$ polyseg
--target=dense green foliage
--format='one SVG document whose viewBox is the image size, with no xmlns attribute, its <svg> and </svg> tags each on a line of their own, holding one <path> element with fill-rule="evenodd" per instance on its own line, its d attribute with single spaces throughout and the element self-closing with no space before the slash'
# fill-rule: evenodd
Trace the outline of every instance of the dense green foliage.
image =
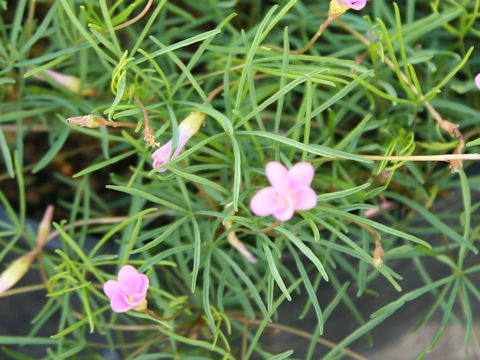
<svg viewBox="0 0 480 360">
<path fill-rule="evenodd" d="M 478 286 L 470 279 L 479 272 L 477 243 L 480 236 L 479 205 L 471 194 L 480 191 L 480 176 L 468 171 L 474 161 L 440 161 L 433 157 L 421 162 L 406 157 L 479 152 L 480 93 L 472 81 L 480 66 L 473 44 L 478 43 L 480 28 L 475 28 L 480 1 L 408 0 L 395 3 L 385 0 L 371 0 L 361 12 L 350 10 L 331 22 L 312 47 L 302 53 L 294 53 L 308 42 L 328 16 L 329 3 L 325 0 L 262 1 L 258 0 L 155 0 L 145 14 L 149 1 L 78 0 L 32 1 L 0 1 L 2 12 L 0 27 L 0 142 L 3 163 L 0 198 L 7 215 L 0 224 L 0 260 L 3 271 L 11 261 L 35 247 L 36 230 L 26 222 L 27 216 L 40 218 L 28 201 L 31 190 L 24 180 L 39 177 L 60 187 L 67 196 L 51 195 L 56 209 L 54 232 L 60 236 L 48 244 L 29 271 L 43 274 L 45 297 L 29 333 L 21 337 L 0 334 L 0 341 L 7 356 L 21 359 L 22 349 L 12 345 L 41 345 L 45 359 L 101 359 L 102 344 L 126 359 L 195 358 L 299 358 L 287 345 L 279 355 L 262 345 L 261 333 L 277 324 L 279 306 L 286 301 L 296 302 L 300 291 L 309 297 L 296 305 L 317 324 L 305 356 L 332 359 L 411 300 L 429 295 L 432 309 L 417 320 L 426 322 L 436 310 L 443 318 L 429 349 L 434 347 L 449 321 L 455 320 L 465 327 L 465 344 L 473 342 L 471 303 L 480 301 Z M 271 216 L 260 218 L 250 213 L 249 202 L 255 192 L 268 185 L 264 172 L 265 164 L 275 159 L 288 167 L 301 160 L 313 163 L 316 172 L 312 186 L 318 194 L 318 205 L 312 210 L 298 212 L 291 220 L 278 224 Z M 148 308 L 157 315 L 146 312 L 113 313 L 101 288 L 106 279 L 113 279 L 121 266 L 129 263 L 149 277 Z M 149 120 L 157 142 L 164 144 L 173 136 L 175 146 L 179 122 L 194 110 L 206 113 L 205 123 L 163 173 L 152 169 L 152 149 L 144 140 L 145 120 Z M 341 303 L 357 328 L 330 349 L 316 342 L 319 337 L 330 338 L 323 325 Z M 397 298 L 371 314 L 357 307 L 355 296 L 371 296 L 378 283 L 397 290 Z M 65 119 L 88 114 L 100 115 L 109 121 L 129 123 L 134 127 L 86 128 L 68 124 Z M 71 91 L 44 73 L 48 69 L 80 78 L 81 90 Z M 406 267 L 411 268 L 424 284 L 412 289 L 402 289 Z M 259 262 L 249 261 L 228 242 L 240 241 Z M 393 203 L 379 218 L 364 215 L 387 201 Z M 383 265 L 373 267 L 374 248 L 384 249 Z M 56 334 L 41 333 L 42 323 L 56 321 Z M 19 283 L 20 294 L 5 292 L 4 296 L 29 296 L 30 285 Z M 446 209 L 436 206 L 439 199 L 450 196 L 456 206 Z M 445 277 L 429 271 L 423 262 L 435 263 Z M 322 299 L 324 288 L 334 288 L 335 297 Z M 405 156 L 400 160 L 367 156 Z M 59 162 L 74 170 L 63 171 Z M 91 343 L 90 332 L 99 335 Z M 10 192 L 14 181 L 19 191 Z"/>
</svg>

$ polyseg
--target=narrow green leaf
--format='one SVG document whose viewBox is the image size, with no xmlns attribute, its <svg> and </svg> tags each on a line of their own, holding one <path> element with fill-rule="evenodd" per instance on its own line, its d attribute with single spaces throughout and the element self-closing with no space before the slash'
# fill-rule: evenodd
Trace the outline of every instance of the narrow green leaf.
<svg viewBox="0 0 480 360">
<path fill-rule="evenodd" d="M 118 186 L 112 185 L 107 185 L 106 188 L 111 189 L 116 191 L 120 191 L 129 194 L 139 196 L 151 202 L 159 204 L 168 208 L 176 210 L 183 213 L 187 213 L 187 210 L 182 208 L 174 203 L 167 201 L 149 193 L 133 187 Z"/>
<path fill-rule="evenodd" d="M 297 149 L 309 153 L 330 158 L 339 158 L 352 160 L 364 163 L 372 163 L 372 161 L 356 155 L 332 149 L 319 145 L 307 145 L 292 139 L 279 135 L 267 132 L 257 131 L 251 131 L 244 130 L 240 131 L 236 131 L 236 135 L 243 135 L 256 136 L 266 138 L 272 141 L 282 143 L 289 146 Z"/>
<path fill-rule="evenodd" d="M 439 232 L 444 234 L 460 244 L 465 246 L 471 250 L 476 254 L 478 254 L 478 251 L 473 244 L 466 240 L 449 226 L 444 223 L 436 216 L 420 204 L 411 200 L 404 196 L 391 192 L 385 192 L 384 194 L 389 198 L 397 201 L 403 203 L 416 211 L 423 216 L 423 218 L 433 225 Z M 423 241 L 417 242 L 420 244 L 432 248 L 429 244 Z M 413 239 L 409 239 L 413 241 Z"/>
<path fill-rule="evenodd" d="M 384 306 L 378 310 L 374 312 L 371 316 L 373 318 L 382 316 L 386 314 L 390 315 L 405 304 L 406 302 L 411 301 L 445 284 L 451 281 L 456 276 L 451 275 L 441 279 L 425 285 L 421 287 L 407 293 L 402 296 L 396 300 Z"/>
<path fill-rule="evenodd" d="M 260 297 L 260 296 L 255 286 L 245 273 L 228 255 L 218 248 L 213 248 L 219 255 L 221 257 L 228 263 L 233 270 L 244 283 L 248 287 L 250 294 L 254 299 L 263 315 L 266 320 L 271 321 L 270 316 L 266 309 L 264 304 Z"/>
<path fill-rule="evenodd" d="M 291 300 L 290 294 L 289 294 L 281 276 L 279 273 L 274 261 L 273 255 L 268 245 L 264 241 L 262 244 L 269 268 L 272 276 L 278 285 L 281 290 L 284 294 L 288 301 L 292 301 Z"/>
<path fill-rule="evenodd" d="M 328 282 L 328 276 L 321 262 L 318 258 L 312 251 L 309 247 L 308 247 L 297 237 L 291 232 L 280 226 L 278 226 L 275 230 L 280 233 L 284 235 L 314 264 L 324 279 Z"/>
<path fill-rule="evenodd" d="M 363 217 L 339 210 L 331 208 L 322 207 L 322 212 L 328 213 L 360 222 L 379 230 L 393 235 L 419 244 L 431 249 L 431 245 L 425 241 L 417 237 L 401 231 L 371 220 Z M 389 197 L 391 193 L 388 193 L 387 197 Z"/>
<path fill-rule="evenodd" d="M 317 196 L 317 200 L 318 202 L 327 201 L 335 199 L 342 199 L 346 197 L 361 191 L 371 186 L 370 182 L 360 185 L 359 186 L 348 189 L 335 192 L 328 193 L 324 193 Z"/>
<path fill-rule="evenodd" d="M 191 288 L 191 292 L 194 293 L 200 265 L 201 257 L 201 242 L 202 242 L 200 230 L 198 223 L 195 218 L 196 217 L 191 217 L 192 225 L 193 225 L 194 239 L 193 238 L 194 244 L 193 264 L 192 277 Z"/>
<path fill-rule="evenodd" d="M 207 179 L 204 177 L 193 174 L 188 172 L 182 171 L 174 167 L 169 167 L 169 170 L 175 174 L 192 182 L 202 184 L 218 191 L 224 194 L 230 194 L 230 192 L 223 187 L 212 181 Z"/>
<path fill-rule="evenodd" d="M 5 138 L 4 133 L 1 127 L 0 128 L 0 147 L 2 151 L 2 153 L 7 170 L 11 178 L 14 178 L 15 174 L 12 159 L 8 145 Z"/>
<path fill-rule="evenodd" d="M 32 173 L 34 174 L 38 172 L 50 163 L 51 160 L 55 157 L 62 147 L 67 139 L 70 132 L 70 127 L 65 127 L 48 151 L 42 158 L 38 164 L 33 168 Z"/>
<path fill-rule="evenodd" d="M 211 264 L 211 256 L 213 249 L 209 248 L 205 257 L 203 276 L 203 284 L 202 295 L 204 311 L 206 315 L 209 322 L 210 327 L 214 336 L 216 337 L 218 332 L 211 310 L 210 305 L 210 280 L 211 276 L 210 272 Z"/>
<path fill-rule="evenodd" d="M 137 249 L 131 251 L 130 254 L 135 254 L 144 252 L 160 244 L 166 239 L 176 230 L 187 220 L 191 217 L 189 215 L 177 220 L 172 222 L 170 225 L 166 226 L 164 232 L 153 240 L 141 247 Z"/>
<path fill-rule="evenodd" d="M 447 326 L 453 310 L 453 306 L 457 297 L 458 290 L 459 286 L 459 281 L 457 280 L 452 290 L 446 307 L 444 310 L 444 315 L 443 315 L 440 328 L 433 338 L 431 343 L 429 347 L 423 351 L 420 355 L 418 355 L 416 359 L 422 359 L 434 348 Z"/>
<path fill-rule="evenodd" d="M 310 300 L 314 308 L 317 317 L 320 334 L 323 334 L 324 321 L 321 309 L 314 289 L 308 275 L 302 262 L 292 245 L 287 243 L 290 252 L 293 256 L 301 277 Z"/>
<path fill-rule="evenodd" d="M 83 317 L 83 318 L 74 324 L 67 328 L 54 335 L 51 336 L 52 339 L 58 339 L 62 338 L 66 335 L 79 328 L 87 323 L 89 319 L 87 317 Z M 92 316 L 96 316 L 102 313 L 111 307 L 109 306 L 111 305 L 107 305 L 92 313 Z M 1 344 L 1 340 L 0 338 L 0 342 Z"/>
<path fill-rule="evenodd" d="M 105 168 L 106 166 L 114 164 L 132 155 L 137 153 L 137 149 L 135 149 L 128 152 L 120 154 L 114 157 L 90 166 L 77 173 L 73 175 L 74 178 L 82 176 L 86 174 L 88 174 L 97 170 Z"/>
<path fill-rule="evenodd" d="M 241 158 L 240 147 L 235 137 L 231 136 L 232 145 L 234 157 L 233 178 L 234 178 L 233 183 L 233 194 L 232 192 L 233 210 L 238 212 L 238 203 L 240 195 L 242 168 Z"/>
</svg>

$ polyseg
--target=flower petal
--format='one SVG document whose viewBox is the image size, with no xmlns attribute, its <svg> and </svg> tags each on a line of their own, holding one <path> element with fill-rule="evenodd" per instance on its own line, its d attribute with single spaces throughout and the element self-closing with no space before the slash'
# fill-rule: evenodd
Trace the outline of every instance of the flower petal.
<svg viewBox="0 0 480 360">
<path fill-rule="evenodd" d="M 148 290 L 149 286 L 149 280 L 147 276 L 143 274 L 139 274 L 139 281 L 137 284 L 136 293 L 140 294 L 143 296 L 145 296 Z"/>
<path fill-rule="evenodd" d="M 304 185 L 309 186 L 313 180 L 314 174 L 314 170 L 313 166 L 309 163 L 303 162 L 298 162 L 289 170 L 288 174 L 290 179 L 290 186 L 293 188 L 299 185 Z"/>
<path fill-rule="evenodd" d="M 480 73 L 476 75 L 474 79 L 475 84 L 478 89 L 480 90 Z"/>
<path fill-rule="evenodd" d="M 117 294 L 111 298 L 110 305 L 113 311 L 118 312 L 125 312 L 133 308 L 134 307 L 125 300 L 125 296 Z"/>
<path fill-rule="evenodd" d="M 114 297 L 113 296 L 118 294 L 122 296 L 123 292 L 117 280 L 109 280 L 104 284 L 103 289 L 105 294 L 110 298 Z"/>
<path fill-rule="evenodd" d="M 134 266 L 128 265 L 124 265 L 120 270 L 118 274 L 118 282 L 123 291 L 125 295 L 133 295 L 136 291 L 138 285 L 141 280 L 138 272 Z"/>
<path fill-rule="evenodd" d="M 275 161 L 271 161 L 266 164 L 266 175 L 270 183 L 275 189 L 280 191 L 288 188 L 290 184 L 289 185 L 289 181 L 288 170 L 280 163 Z"/>
<path fill-rule="evenodd" d="M 250 207 L 253 213 L 258 216 L 266 216 L 272 214 L 279 205 L 277 191 L 272 187 L 267 187 L 262 189 L 255 194 L 252 198 L 250 202 Z"/>
<path fill-rule="evenodd" d="M 286 221 L 292 218 L 292 217 L 294 213 L 294 207 L 290 205 L 286 205 L 279 208 L 273 212 L 273 215 L 277 220 L 282 221 Z"/>
<path fill-rule="evenodd" d="M 155 168 L 167 162 L 170 158 L 170 156 L 172 152 L 172 140 L 169 140 L 169 141 L 159 148 L 152 154 L 153 164 L 153 168 Z M 163 172 L 167 171 L 166 167 L 161 169 L 157 171 L 159 172 Z"/>
<path fill-rule="evenodd" d="M 183 149 L 186 144 L 190 138 L 191 137 L 180 133 L 179 136 L 177 148 L 175 150 L 171 158 L 172 159 L 178 156 Z"/>
<path fill-rule="evenodd" d="M 368 0 L 344 0 L 347 5 L 348 6 L 353 9 L 358 11 L 364 8 Z"/>
<path fill-rule="evenodd" d="M 317 203 L 317 196 L 314 190 L 308 186 L 300 185 L 291 191 L 296 195 L 296 201 L 295 210 L 309 210 L 315 207 Z"/>
</svg>

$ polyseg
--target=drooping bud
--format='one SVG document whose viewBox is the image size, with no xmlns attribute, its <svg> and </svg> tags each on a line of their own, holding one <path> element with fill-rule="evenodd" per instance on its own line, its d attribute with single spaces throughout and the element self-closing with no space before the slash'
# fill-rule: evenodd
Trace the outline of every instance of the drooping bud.
<svg viewBox="0 0 480 360">
<path fill-rule="evenodd" d="M 107 122 L 108 121 L 104 118 L 98 115 L 89 114 L 89 115 L 80 116 L 67 118 L 66 122 L 73 125 L 77 125 L 82 127 L 93 128 L 97 128 L 101 127 L 106 126 Z"/>
<path fill-rule="evenodd" d="M 383 261 L 384 254 L 384 250 L 380 243 L 378 242 L 374 251 L 373 260 L 373 266 L 377 268 L 382 265 Z"/>
<path fill-rule="evenodd" d="M 15 285 L 24 275 L 28 270 L 30 266 L 34 259 L 37 252 L 36 250 L 33 250 L 28 253 L 22 256 L 11 263 L 9 267 L 0 274 L 0 295 Z"/>
<path fill-rule="evenodd" d="M 155 168 L 178 156 L 181 151 L 191 137 L 199 130 L 205 119 L 206 114 L 198 111 L 193 111 L 178 125 L 178 143 L 177 147 L 171 156 L 172 150 L 173 140 L 171 139 L 161 147 L 155 151 L 152 155 L 153 160 L 153 167 Z M 162 173 L 168 169 L 164 168 L 157 171 Z"/>
<path fill-rule="evenodd" d="M 97 95 L 97 90 L 92 88 L 88 88 L 81 91 L 81 82 L 79 78 L 75 76 L 69 75 L 65 75 L 61 73 L 54 71 L 50 70 L 46 70 L 42 72 L 47 75 L 54 81 L 65 88 L 74 93 L 80 94 L 85 97 Z M 41 73 L 37 73 L 32 75 L 38 79 L 45 81 L 45 77 Z"/>
</svg>

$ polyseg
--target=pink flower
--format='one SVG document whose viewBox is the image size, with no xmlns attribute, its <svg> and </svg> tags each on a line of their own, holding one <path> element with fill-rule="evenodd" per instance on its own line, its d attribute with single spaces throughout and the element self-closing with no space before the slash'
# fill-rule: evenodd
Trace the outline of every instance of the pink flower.
<svg viewBox="0 0 480 360">
<path fill-rule="evenodd" d="M 475 84 L 478 89 L 480 90 L 480 73 L 476 75 L 474 79 Z"/>
<path fill-rule="evenodd" d="M 147 276 L 138 272 L 132 265 L 125 265 L 120 270 L 118 274 L 118 280 L 108 280 L 104 285 L 103 289 L 105 293 L 110 299 L 110 304 L 113 311 L 118 312 L 125 312 L 132 309 L 138 310 L 140 311 L 146 309 L 146 296 L 149 285 L 149 280 Z"/>
<path fill-rule="evenodd" d="M 310 186 L 314 176 L 314 170 L 311 164 L 304 162 L 296 163 L 289 171 L 279 162 L 272 161 L 266 164 L 266 175 L 271 185 L 257 192 L 251 200 L 250 207 L 253 213 L 258 216 L 266 216 L 272 214 L 277 220 L 286 221 L 290 219 L 293 215 L 295 210 L 308 210 L 314 208 L 317 202 L 317 197 L 315 192 Z"/>
<path fill-rule="evenodd" d="M 178 125 L 178 135 L 179 135 L 177 148 L 175 150 L 172 155 L 172 147 L 173 143 L 172 139 L 171 139 L 152 154 L 153 162 L 153 169 L 161 165 L 178 156 L 188 141 L 199 129 L 205 119 L 205 113 L 197 111 L 193 111 Z M 168 168 L 163 168 L 157 171 L 160 172 L 165 172 Z"/>
</svg>

